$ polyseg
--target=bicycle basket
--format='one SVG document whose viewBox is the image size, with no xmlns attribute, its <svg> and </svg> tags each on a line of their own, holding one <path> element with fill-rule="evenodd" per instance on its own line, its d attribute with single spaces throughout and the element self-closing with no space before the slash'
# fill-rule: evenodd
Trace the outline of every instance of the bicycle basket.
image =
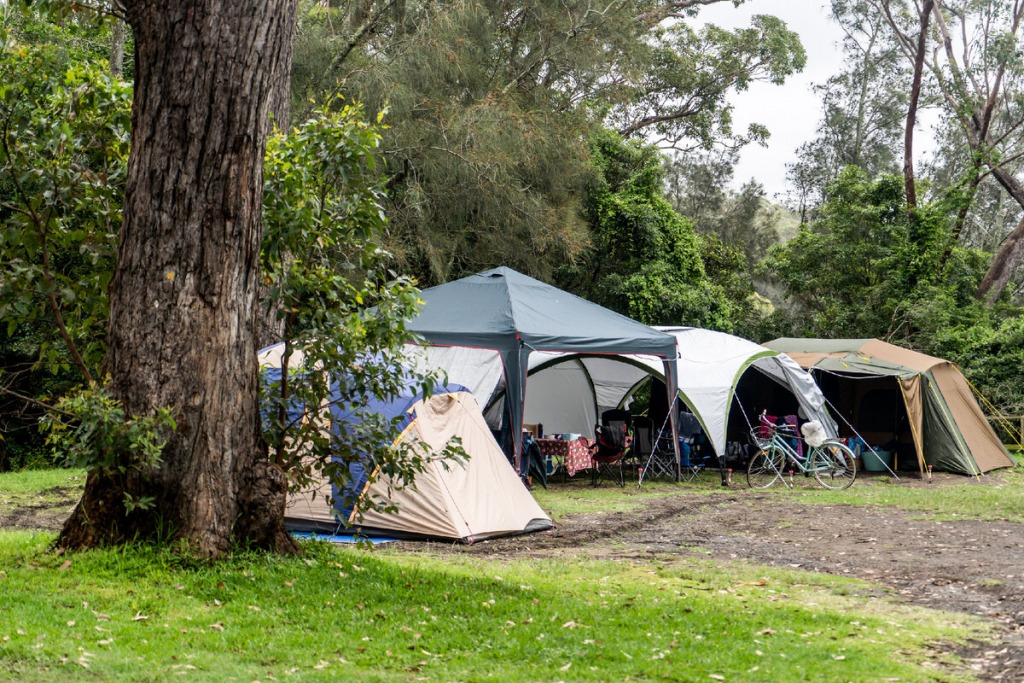
<svg viewBox="0 0 1024 683">
<path fill-rule="evenodd" d="M 750 430 L 750 440 L 752 444 L 761 449 L 766 448 L 771 442 L 772 432 L 762 427 L 756 427 Z"/>
</svg>

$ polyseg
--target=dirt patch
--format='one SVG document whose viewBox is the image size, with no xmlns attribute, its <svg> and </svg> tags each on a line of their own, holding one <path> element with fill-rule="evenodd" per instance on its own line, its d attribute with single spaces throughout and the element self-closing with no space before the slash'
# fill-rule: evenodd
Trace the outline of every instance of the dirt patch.
<svg viewBox="0 0 1024 683">
<path fill-rule="evenodd" d="M 0 499 L 0 528 L 10 528 L 44 530 L 60 530 L 81 495 L 81 489 L 72 487 L 53 487 L 36 496 L 37 500 L 30 502 Z"/>
<path fill-rule="evenodd" d="M 690 555 L 696 547 L 716 558 L 861 578 L 886 586 L 891 594 L 916 605 L 983 616 L 996 622 L 1000 636 L 997 642 L 978 643 L 959 652 L 978 678 L 993 681 L 1024 681 L 1024 524 L 967 520 L 938 521 L 920 513 L 905 513 L 888 508 L 812 505 L 750 490 L 738 484 L 720 495 L 700 495 L 681 487 L 679 494 L 646 500 L 641 508 L 628 513 L 598 513 L 565 517 L 551 531 L 481 542 L 470 546 L 437 543 L 401 544 L 383 552 L 447 552 L 511 558 L 550 557 L 583 551 L 596 557 L 632 559 Z M 0 526 L 58 530 L 76 502 L 77 490 L 49 491 L 44 501 L 25 505 L 0 504 Z M 963 479 L 937 479 L 934 485 L 959 484 Z M 904 480 L 907 486 L 928 485 Z"/>
</svg>

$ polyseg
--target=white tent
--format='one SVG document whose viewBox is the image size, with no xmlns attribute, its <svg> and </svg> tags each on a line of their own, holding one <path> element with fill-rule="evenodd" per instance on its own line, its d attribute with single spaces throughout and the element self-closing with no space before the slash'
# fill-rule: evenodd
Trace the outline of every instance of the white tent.
<svg viewBox="0 0 1024 683">
<path fill-rule="evenodd" d="M 829 436 L 837 436 L 837 426 L 825 407 L 825 399 L 812 377 L 787 355 L 733 335 L 693 327 L 658 327 L 663 331 L 673 334 L 677 339 L 679 377 L 679 395 L 699 420 L 718 455 L 725 454 L 726 432 L 737 386 L 742 376 L 751 369 L 789 390 L 797 402 L 806 419 L 820 421 Z M 652 373 L 658 372 L 652 362 L 645 360 Z M 757 415 L 749 415 L 750 420 L 756 423 Z"/>
<path fill-rule="evenodd" d="M 413 486 L 401 488 L 387 476 L 374 470 L 370 461 L 349 464 L 351 481 L 340 491 L 324 478 L 305 491 L 289 493 L 286 508 L 286 524 L 291 530 L 337 532 L 348 523 L 366 534 L 454 539 L 469 543 L 484 538 L 550 529 L 553 524 L 523 484 L 492 435 L 472 394 L 464 387 L 450 384 L 436 387 L 430 398 L 410 394 L 373 405 L 373 410 L 387 418 L 401 418 L 400 433 L 393 446 L 403 442 L 428 453 L 440 452 L 453 437 L 459 438 L 469 460 L 454 462 L 428 457 L 424 470 L 417 474 Z M 261 351 L 260 362 L 268 379 L 273 380 L 275 366 L 279 377 L 281 344 Z M 359 416 L 331 403 L 325 429 L 359 420 Z M 372 510 L 362 504 L 367 498 L 388 501 L 396 506 L 397 512 L 386 514 Z M 297 417 L 301 417 L 301 407 L 296 405 Z"/>
<path fill-rule="evenodd" d="M 733 335 L 691 327 L 659 327 L 677 338 L 678 395 L 699 420 L 716 453 L 725 454 L 729 420 L 739 382 L 749 371 L 780 386 L 791 394 L 807 419 L 819 420 L 830 436 L 836 436 L 836 424 L 826 410 L 824 398 L 811 376 L 786 355 Z M 535 352 L 530 356 L 524 416 L 525 423 L 542 423 L 545 433 L 580 433 L 592 436 L 595 424 L 604 410 L 628 404 L 637 387 L 651 375 L 663 380 L 660 358 L 635 355 L 612 355 Z M 491 415 L 502 398 L 499 358 L 481 349 L 443 349 L 415 347 L 427 364 L 447 370 L 449 380 L 473 388 Z M 751 421 L 756 422 L 757 415 L 748 415 Z"/>
</svg>

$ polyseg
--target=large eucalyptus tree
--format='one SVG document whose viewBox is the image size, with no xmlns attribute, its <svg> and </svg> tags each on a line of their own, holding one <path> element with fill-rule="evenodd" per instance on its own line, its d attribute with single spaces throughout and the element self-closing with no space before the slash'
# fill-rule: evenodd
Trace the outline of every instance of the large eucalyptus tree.
<svg viewBox="0 0 1024 683">
<path fill-rule="evenodd" d="M 292 547 L 283 527 L 285 481 L 281 470 L 269 464 L 260 433 L 255 339 L 260 255 L 263 159 L 274 95 L 288 83 L 297 0 L 187 0 L 160 4 L 136 0 L 123 0 L 124 17 L 134 32 L 135 73 L 131 148 L 117 262 L 110 288 L 110 319 L 104 368 L 110 392 L 129 415 L 148 415 L 161 408 L 171 408 L 177 421 L 157 467 L 94 470 L 88 478 L 83 497 L 64 527 L 57 544 L 68 549 L 167 534 L 201 556 L 216 557 L 238 542 L 276 549 Z M 132 509 L 131 501 L 149 501 L 148 510 Z"/>
<path fill-rule="evenodd" d="M 1019 222 L 1003 239 L 977 291 L 978 298 L 999 296 L 1024 261 L 1024 184 L 1015 165 L 1020 158 L 1021 132 L 1024 128 L 1024 114 L 1017 105 L 1024 83 L 1024 61 L 1020 57 L 1019 44 L 1024 25 L 1024 2 L 999 0 L 868 0 L 887 19 L 892 31 L 908 60 L 920 59 L 929 72 L 945 111 L 959 128 L 966 147 L 962 154 L 971 160 L 962 183 L 969 199 L 984 176 L 990 175 L 1021 210 Z M 915 31 L 917 25 L 930 25 L 931 49 L 920 51 Z M 958 238 L 964 213 L 955 231 Z"/>
</svg>

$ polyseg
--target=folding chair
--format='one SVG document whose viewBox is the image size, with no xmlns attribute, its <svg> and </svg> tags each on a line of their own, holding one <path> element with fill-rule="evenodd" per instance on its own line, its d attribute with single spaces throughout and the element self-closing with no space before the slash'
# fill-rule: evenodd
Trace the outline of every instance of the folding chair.
<svg viewBox="0 0 1024 683">
<path fill-rule="evenodd" d="M 592 485 L 596 485 L 602 477 L 607 477 L 618 483 L 621 488 L 625 486 L 625 473 L 624 468 L 627 455 L 626 430 L 626 422 L 615 421 L 609 424 L 596 426 L 596 440 L 591 455 L 593 465 L 592 472 Z"/>
<path fill-rule="evenodd" d="M 680 448 L 681 452 L 680 468 L 681 478 L 685 481 L 691 481 L 696 478 L 699 473 L 708 467 L 711 459 L 704 453 L 703 444 L 704 438 L 702 428 L 698 419 L 692 413 L 680 412 L 679 417 Z"/>
<path fill-rule="evenodd" d="M 629 433 L 633 424 L 633 417 L 629 410 L 616 408 L 604 411 L 601 415 L 601 425 L 608 426 L 614 426 L 620 424 L 625 424 L 625 432 Z"/>
<path fill-rule="evenodd" d="M 647 416 L 638 416 L 633 419 L 633 435 L 627 459 L 637 467 L 645 467 L 654 451 L 653 432 L 653 422 Z"/>
<path fill-rule="evenodd" d="M 663 476 L 676 476 L 676 451 L 672 442 L 672 435 L 670 417 L 667 413 L 665 419 L 657 433 L 652 440 L 651 449 L 645 460 L 638 485 L 642 484 L 642 479 Z"/>
</svg>

